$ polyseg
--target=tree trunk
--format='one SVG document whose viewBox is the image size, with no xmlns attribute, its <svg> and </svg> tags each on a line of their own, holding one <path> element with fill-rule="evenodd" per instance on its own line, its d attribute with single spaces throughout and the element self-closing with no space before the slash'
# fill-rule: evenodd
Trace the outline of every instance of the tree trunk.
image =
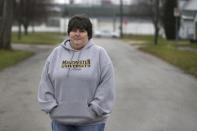
<svg viewBox="0 0 197 131">
<path fill-rule="evenodd" d="M 155 11 L 154 16 L 154 23 L 155 31 L 154 40 L 154 44 L 157 45 L 158 43 L 158 39 L 159 33 L 158 35 L 159 31 L 159 2 L 160 1 L 156 0 L 154 6 L 155 4 L 154 13 Z"/>
<path fill-rule="evenodd" d="M 22 22 L 18 21 L 18 40 L 21 40 L 21 23 Z"/>
<path fill-rule="evenodd" d="M 176 33 L 175 29 L 176 23 L 174 15 L 174 8 L 177 7 L 177 0 L 165 0 L 164 4 L 164 8 L 163 21 L 165 33 L 167 39 L 170 40 L 174 40 L 176 37 Z"/>
<path fill-rule="evenodd" d="M 32 33 L 35 33 L 35 26 L 33 21 L 32 24 Z"/>
<path fill-rule="evenodd" d="M 28 24 L 24 23 L 23 25 L 24 27 L 24 31 L 25 35 L 28 35 Z"/>
<path fill-rule="evenodd" d="M 11 49 L 11 29 L 12 25 L 13 13 L 13 2 L 15 1 L 11 0 L 4 0 L 3 3 L 2 19 L 0 31 L 0 49 Z"/>
<path fill-rule="evenodd" d="M 154 40 L 154 44 L 157 45 L 158 43 L 159 30 L 159 28 L 157 24 L 155 27 L 155 33 Z"/>
</svg>

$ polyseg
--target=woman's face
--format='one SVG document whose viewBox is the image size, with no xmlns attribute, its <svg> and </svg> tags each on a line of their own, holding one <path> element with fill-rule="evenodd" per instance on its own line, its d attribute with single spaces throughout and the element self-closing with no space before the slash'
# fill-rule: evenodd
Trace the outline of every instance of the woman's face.
<svg viewBox="0 0 197 131">
<path fill-rule="evenodd" d="M 88 42 L 88 34 L 86 30 L 80 29 L 73 29 L 69 34 L 70 41 L 71 43 L 71 47 L 76 50 L 79 50 L 83 48 Z"/>
</svg>

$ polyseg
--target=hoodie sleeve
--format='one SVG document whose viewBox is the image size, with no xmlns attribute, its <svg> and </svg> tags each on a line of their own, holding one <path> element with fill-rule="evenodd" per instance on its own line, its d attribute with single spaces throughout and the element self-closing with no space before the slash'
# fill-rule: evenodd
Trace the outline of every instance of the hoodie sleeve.
<svg viewBox="0 0 197 131">
<path fill-rule="evenodd" d="M 113 104 L 114 104 L 115 94 L 115 88 L 114 71 L 113 66 L 111 60 L 108 55 L 106 51 L 103 48 L 100 53 L 100 69 L 101 71 L 100 82 L 96 90 L 95 95 L 93 100 L 90 104 L 93 111 L 99 116 L 107 115 L 111 113 Z"/>
<path fill-rule="evenodd" d="M 51 80 L 49 74 L 49 68 L 50 62 L 48 61 L 47 60 L 43 69 L 40 82 L 38 92 L 38 101 L 40 105 L 42 110 L 47 113 L 48 113 L 57 106 L 57 102 L 54 96 L 54 88 Z"/>
</svg>

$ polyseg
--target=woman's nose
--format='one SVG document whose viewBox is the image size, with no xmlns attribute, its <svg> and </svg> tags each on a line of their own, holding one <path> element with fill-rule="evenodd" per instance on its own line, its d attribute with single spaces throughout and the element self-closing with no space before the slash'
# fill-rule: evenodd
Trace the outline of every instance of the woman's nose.
<svg viewBox="0 0 197 131">
<path fill-rule="evenodd" d="M 78 29 L 75 33 L 76 35 L 80 35 L 80 31 Z"/>
</svg>

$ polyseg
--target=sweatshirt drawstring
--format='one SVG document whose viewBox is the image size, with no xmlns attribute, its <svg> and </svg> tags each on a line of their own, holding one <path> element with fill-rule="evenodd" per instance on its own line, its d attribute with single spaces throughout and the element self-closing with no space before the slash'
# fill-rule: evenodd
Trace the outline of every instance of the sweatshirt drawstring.
<svg viewBox="0 0 197 131">
<path fill-rule="evenodd" d="M 69 77 L 70 72 L 71 68 L 74 68 L 76 70 L 80 70 L 82 68 L 78 67 L 69 67 L 68 70 L 67 75 L 65 76 Z M 72 61 L 75 54 L 75 53 L 76 52 L 72 51 L 71 50 L 72 54 L 70 61 Z M 82 53 L 82 51 L 80 51 L 78 57 L 77 56 L 77 61 L 79 61 Z"/>
<path fill-rule="evenodd" d="M 77 58 L 78 62 L 80 60 L 82 49 L 79 53 L 79 54 Z M 74 68 L 80 70 L 82 68 L 79 67 Z"/>
<path fill-rule="evenodd" d="M 71 55 L 70 61 L 72 61 L 75 53 L 74 51 L 70 51 L 72 52 L 72 57 Z M 69 77 L 69 75 L 71 67 L 70 68 L 69 66 L 68 71 L 66 76 Z"/>
</svg>

